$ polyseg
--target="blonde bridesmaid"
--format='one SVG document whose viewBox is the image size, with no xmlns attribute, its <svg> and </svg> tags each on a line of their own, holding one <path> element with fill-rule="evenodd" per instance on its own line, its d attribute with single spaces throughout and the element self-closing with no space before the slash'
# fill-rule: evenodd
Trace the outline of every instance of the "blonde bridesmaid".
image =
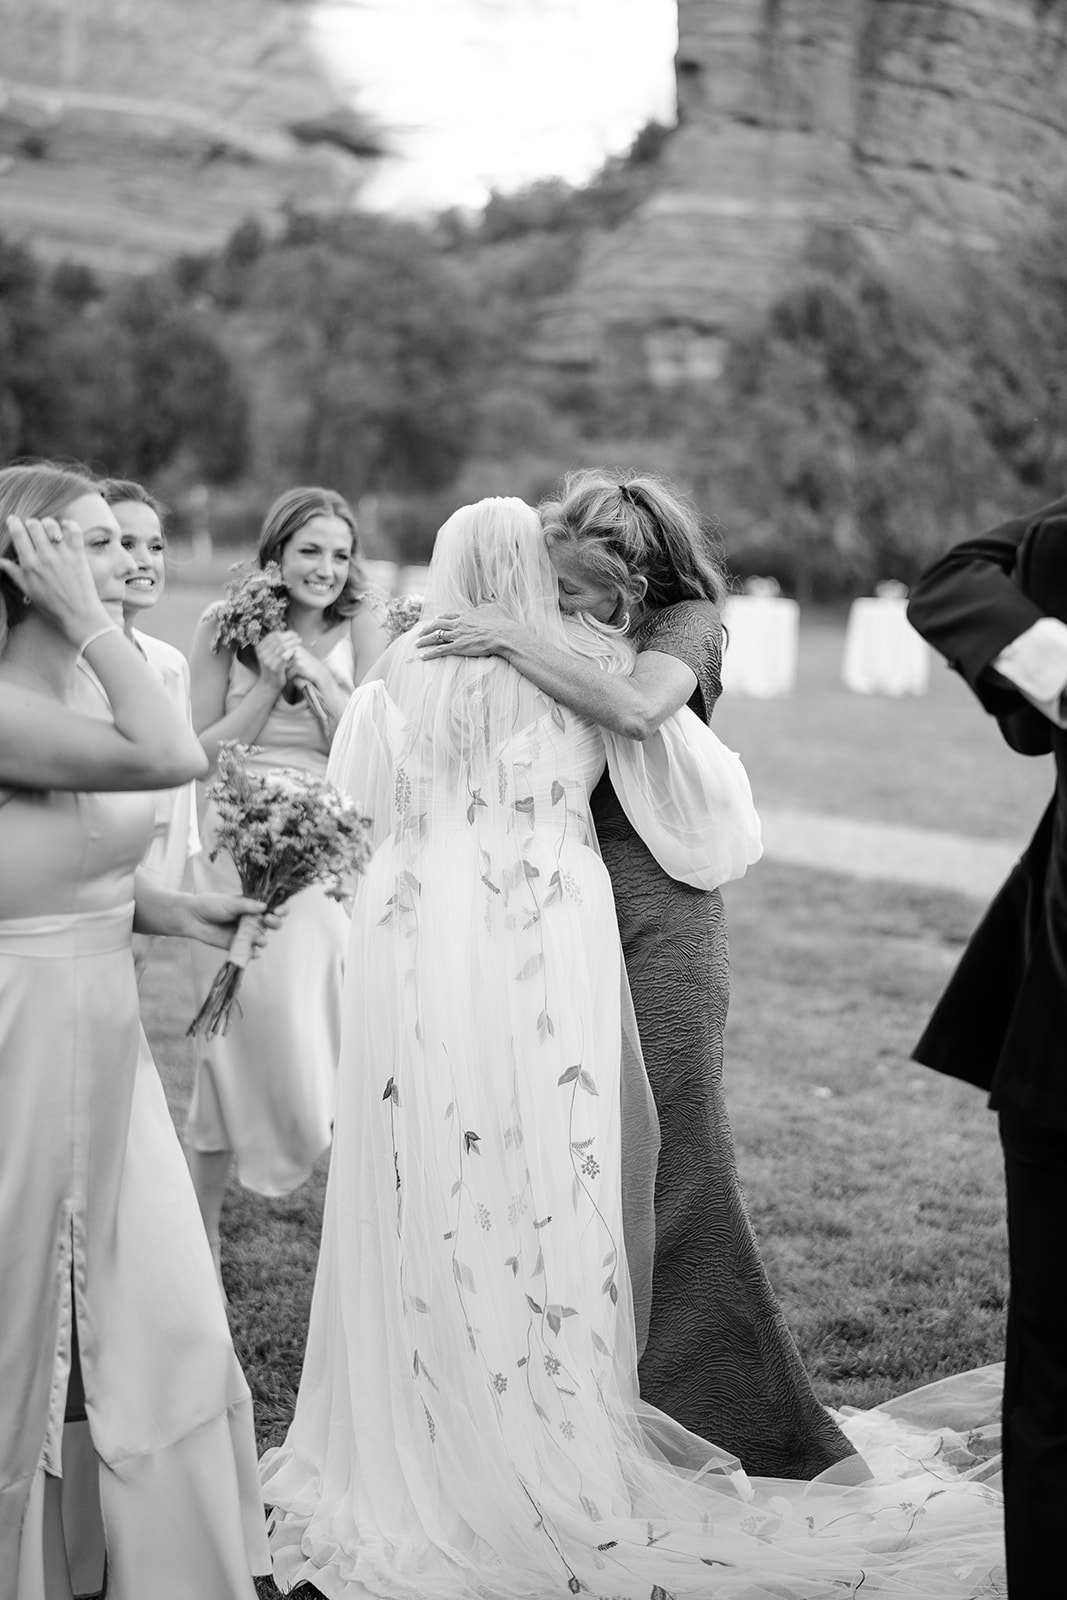
<svg viewBox="0 0 1067 1600">
<path fill-rule="evenodd" d="M 219 960 L 242 911 L 258 908 L 238 895 L 192 895 L 168 889 L 138 870 L 152 824 L 154 791 L 186 783 L 207 767 L 195 735 L 121 628 L 125 585 L 136 566 L 96 482 L 50 462 L 0 469 L 0 1119 L 0 1529 L 0 1600 L 64 1600 L 102 1588 L 105 1545 L 107 1600 L 255 1600 L 252 1573 L 269 1570 L 260 1509 L 250 1395 L 232 1346 L 182 1152 L 141 1030 L 131 944 L 131 929 L 207 941 Z M 72 1472 L 66 1446 L 79 1428 L 89 1449 Z M 78 664 L 87 662 L 106 696 L 108 713 Z"/>
</svg>

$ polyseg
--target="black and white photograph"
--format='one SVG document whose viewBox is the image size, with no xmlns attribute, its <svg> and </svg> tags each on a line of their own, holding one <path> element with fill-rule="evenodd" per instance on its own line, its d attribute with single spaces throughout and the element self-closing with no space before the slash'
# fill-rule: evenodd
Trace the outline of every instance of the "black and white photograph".
<svg viewBox="0 0 1067 1600">
<path fill-rule="evenodd" d="M 1055 1600 L 1067 1496 L 1067 76 L 1067 0 L 0 0 L 0 1600 Z"/>
</svg>

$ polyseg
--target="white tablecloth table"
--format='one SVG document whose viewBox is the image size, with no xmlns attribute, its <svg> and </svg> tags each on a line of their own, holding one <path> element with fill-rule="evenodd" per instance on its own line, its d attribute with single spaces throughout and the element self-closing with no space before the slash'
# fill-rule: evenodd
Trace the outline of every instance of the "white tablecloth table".
<svg viewBox="0 0 1067 1600">
<path fill-rule="evenodd" d="M 929 686 L 931 651 L 906 618 L 906 598 L 888 597 L 857 598 L 851 606 L 846 631 L 841 674 L 845 686 L 855 693 L 897 696 L 924 694 Z"/>
<path fill-rule="evenodd" d="M 799 607 L 796 601 L 779 596 L 737 595 L 729 597 L 724 608 L 723 619 L 728 635 L 723 662 L 722 679 L 724 691 L 765 698 L 787 695 L 796 685 L 799 627 Z"/>
</svg>

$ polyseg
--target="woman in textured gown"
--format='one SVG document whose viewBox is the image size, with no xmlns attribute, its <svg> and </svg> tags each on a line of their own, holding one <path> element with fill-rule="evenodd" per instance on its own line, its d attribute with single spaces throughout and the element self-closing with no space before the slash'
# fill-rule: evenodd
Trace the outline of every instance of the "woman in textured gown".
<svg viewBox="0 0 1067 1600">
<path fill-rule="evenodd" d="M 151 666 L 187 722 L 191 725 L 190 674 L 187 659 L 176 647 L 136 626 L 164 595 L 167 579 L 163 505 L 147 490 L 135 481 L 115 479 L 103 482 L 101 492 L 111 506 L 121 531 L 123 548 L 130 553 L 137 566 L 126 580 L 123 613 L 123 629 Z M 189 863 L 200 847 L 194 780 L 184 785 L 158 792 L 152 833 L 142 866 L 166 886 L 175 889 L 184 887 Z M 138 934 L 133 942 L 138 975 L 143 971 L 152 941 Z"/>
<path fill-rule="evenodd" d="M 199 1044 L 198 1069 L 185 1134 L 186 1149 L 217 1268 L 220 1256 L 219 1224 L 232 1157 L 241 1184 L 269 1197 L 286 1194 L 304 1182 L 330 1141 L 340 1020 L 341 967 L 348 922 L 339 904 L 314 886 L 291 899 L 284 925 L 241 985 L 240 1012 L 226 1034 Z M 278 563 L 290 594 L 286 629 L 266 636 L 253 651 L 213 650 L 214 614 L 210 607 L 198 626 L 191 652 L 193 722 L 213 765 L 221 742 L 234 739 L 255 747 L 251 765 L 261 770 L 285 767 L 324 773 L 332 736 L 355 684 L 385 647 L 387 637 L 360 597 L 362 586 L 355 520 L 343 497 L 322 488 L 296 488 L 278 497 L 267 513 L 259 541 L 258 564 Z M 193 863 L 192 880 L 199 889 L 236 889 L 237 873 L 227 855 L 210 860 L 217 821 L 210 806 L 203 820 L 202 850 Z M 304 682 L 314 685 L 330 719 L 323 729 L 302 692 Z M 218 965 L 194 955 L 194 971 L 205 994 Z"/>
<path fill-rule="evenodd" d="M 592 810 L 599 846 L 611 878 L 631 993 L 660 1124 L 662 1149 L 656 1184 L 656 1251 L 650 1329 L 640 1366 L 641 1396 L 694 1432 L 727 1447 L 753 1473 L 809 1479 L 850 1453 L 851 1447 L 815 1396 L 765 1272 L 740 1189 L 723 1088 L 723 1041 L 729 986 L 727 931 L 722 896 L 669 877 L 635 831 L 620 805 L 608 772 L 593 794 Z M 604 674 L 575 655 L 549 648 L 529 628 L 489 606 L 467 615 L 444 614 L 418 640 L 426 656 L 497 654 L 562 703 L 624 737 L 643 741 L 684 704 L 708 722 L 721 690 L 721 606 L 727 590 L 718 553 L 686 503 L 658 479 L 637 476 L 621 483 L 595 472 L 566 479 L 559 497 L 540 508 L 549 554 L 558 575 L 561 608 L 623 629 L 639 654 L 630 676 Z"/>
<path fill-rule="evenodd" d="M 588 800 L 607 756 L 628 806 L 665 749 L 664 731 L 648 764 L 643 747 L 602 735 L 497 659 L 424 662 L 408 634 L 382 657 L 381 677 L 356 691 L 336 739 L 328 773 L 376 819 L 376 852 L 356 891 L 348 952 L 336 1129 L 305 1360 L 295 1414 L 285 1443 L 262 1462 L 276 1580 L 285 1591 L 306 1581 L 330 1600 L 550 1600 L 550 1596 L 827 1600 L 859 1589 L 895 1600 L 976 1595 L 1000 1559 L 999 1498 L 982 1484 L 958 1481 L 942 1457 L 974 1461 L 955 1433 L 923 1439 L 882 1419 L 882 1432 L 918 1457 L 902 1488 L 748 1481 L 729 1452 L 694 1436 L 639 1399 L 632 1271 L 643 1215 L 626 1194 L 630 1177 L 654 1166 L 654 1110 L 625 1019 L 622 961 L 609 879 L 594 846 Z M 438 533 L 427 606 L 435 619 L 490 596 L 554 653 L 583 649 L 600 670 L 633 666 L 626 644 L 562 619 L 537 514 L 507 499 L 462 509 Z M 672 759 L 714 773 L 734 760 L 691 712 L 672 718 Z M 683 815 L 672 842 L 679 871 L 699 864 L 716 840 Z M 645 807 L 651 844 L 674 827 L 669 807 Z M 985 1385 L 984 1414 L 996 1416 L 996 1386 Z"/>
<path fill-rule="evenodd" d="M 0 909 L 0 1278 L 5 1296 L 0 1332 L 0 1592 L 4 1600 L 61 1600 L 102 1587 L 101 1515 L 107 1551 L 109 1600 L 253 1600 L 252 1572 L 267 1568 L 249 1393 L 232 1347 L 187 1169 L 140 1025 L 130 926 L 227 947 L 246 899 L 176 894 L 136 873 L 152 825 L 152 790 L 192 779 L 206 764 L 196 739 L 121 629 L 123 585 L 133 566 L 112 513 L 90 479 L 44 463 L 0 471 Z M 72 1471 L 66 1446 L 84 1435 L 87 1417 L 90 1473 Z M 98 694 L 76 667 L 85 658 L 113 707 L 105 721 Z M 82 1501 L 70 1478 L 92 1490 Z"/>
</svg>

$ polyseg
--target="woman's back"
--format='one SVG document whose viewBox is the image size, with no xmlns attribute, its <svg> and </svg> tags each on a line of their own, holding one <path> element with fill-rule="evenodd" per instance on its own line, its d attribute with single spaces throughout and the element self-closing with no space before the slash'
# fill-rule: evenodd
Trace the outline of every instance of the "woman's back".
<svg viewBox="0 0 1067 1600">
<path fill-rule="evenodd" d="M 588 800 L 606 761 L 601 731 L 536 689 L 499 658 L 426 663 L 409 637 L 397 643 L 382 679 L 356 692 L 366 714 L 341 724 L 329 768 L 374 818 L 378 843 L 390 831 L 402 853 L 415 854 L 440 833 L 467 832 L 487 843 L 492 836 L 510 840 L 517 832 L 587 845 L 592 841 Z M 368 739 L 368 720 L 377 729 Z"/>
</svg>

